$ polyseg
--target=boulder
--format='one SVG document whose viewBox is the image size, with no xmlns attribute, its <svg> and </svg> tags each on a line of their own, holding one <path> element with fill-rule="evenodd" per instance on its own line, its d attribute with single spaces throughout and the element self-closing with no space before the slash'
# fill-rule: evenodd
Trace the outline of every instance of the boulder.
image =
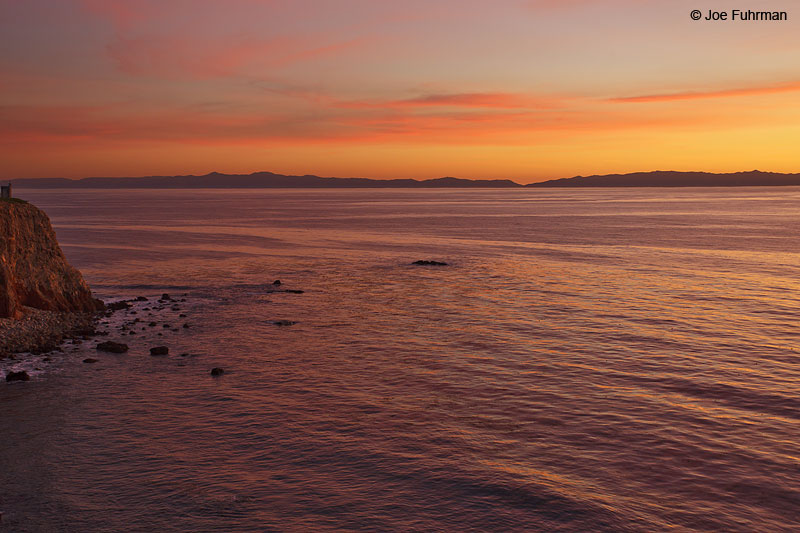
<svg viewBox="0 0 800 533">
<path fill-rule="evenodd" d="M 107 341 L 97 345 L 97 350 L 106 352 L 115 353 L 123 353 L 127 352 L 129 348 L 128 345 L 111 341 Z"/>
<path fill-rule="evenodd" d="M 150 349 L 150 355 L 153 356 L 165 356 L 169 354 L 169 348 L 165 346 L 157 346 L 159 347 L 154 347 Z"/>
<path fill-rule="evenodd" d="M 448 266 L 448 263 L 444 262 L 437 261 L 431 260 L 417 260 L 412 263 L 413 265 L 430 266 Z"/>
<path fill-rule="evenodd" d="M 95 327 L 91 325 L 86 326 L 82 326 L 71 330 L 66 334 L 71 337 L 82 337 L 91 336 L 97 334 Z"/>
<path fill-rule="evenodd" d="M 131 306 L 128 302 L 123 300 L 123 301 L 114 302 L 110 303 L 105 306 L 108 311 L 126 310 L 131 308 Z"/>
<path fill-rule="evenodd" d="M 222 376 L 225 372 L 223 368 L 218 367 L 214 367 L 210 372 L 211 376 L 216 376 L 214 377 Z"/>
<path fill-rule="evenodd" d="M 20 371 L 16 372 L 9 372 L 5 378 L 7 382 L 22 381 L 30 381 L 30 377 L 26 371 Z"/>
<path fill-rule="evenodd" d="M 83 363 L 92 364 L 98 362 L 98 359 L 91 358 L 87 358 L 83 360 Z"/>
</svg>

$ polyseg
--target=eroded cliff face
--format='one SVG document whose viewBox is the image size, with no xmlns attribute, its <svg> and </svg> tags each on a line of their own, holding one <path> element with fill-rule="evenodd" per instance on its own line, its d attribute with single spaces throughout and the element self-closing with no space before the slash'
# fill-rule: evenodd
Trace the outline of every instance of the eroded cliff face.
<svg viewBox="0 0 800 533">
<path fill-rule="evenodd" d="M 102 303 L 94 299 L 89 288 L 79 271 L 68 264 L 57 242 L 55 233 L 46 214 L 34 206 L 17 200 L 0 200 L 0 318 L 21 318 L 25 313 L 25 306 L 50 311 L 67 311 L 90 312 L 102 309 Z"/>
</svg>

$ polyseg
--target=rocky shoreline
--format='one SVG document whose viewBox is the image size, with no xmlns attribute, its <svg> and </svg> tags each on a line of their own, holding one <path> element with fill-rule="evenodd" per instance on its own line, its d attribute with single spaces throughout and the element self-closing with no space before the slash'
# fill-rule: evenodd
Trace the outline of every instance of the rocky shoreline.
<svg viewBox="0 0 800 533">
<path fill-rule="evenodd" d="M 23 319 L 0 319 L 0 382 L 33 381 L 37 376 L 59 367 L 80 362 L 87 364 L 101 363 L 104 359 L 100 355 L 120 354 L 149 355 L 155 357 L 167 357 L 172 354 L 182 357 L 195 357 L 199 354 L 179 350 L 175 354 L 169 347 L 181 346 L 180 338 L 190 332 L 195 324 L 188 322 L 188 314 L 195 304 L 187 302 L 188 293 L 173 299 L 167 292 L 157 296 L 141 296 L 107 302 L 104 310 L 96 313 L 74 313 L 45 311 L 27 308 Z"/>
<path fill-rule="evenodd" d="M 57 241 L 55 232 L 47 215 L 32 204 L 15 198 L 3 198 L 0 202 L 0 360 L 15 360 L 17 352 L 38 355 L 62 351 L 59 346 L 68 338 L 86 339 L 95 334 L 97 321 L 107 311 L 103 302 L 95 298 L 79 271 L 68 263 Z"/>
<path fill-rule="evenodd" d="M 55 351 L 59 351 L 59 346 L 66 340 L 72 338 L 87 338 L 96 334 L 96 325 L 99 315 L 87 313 L 47 311 L 31 308 L 26 308 L 24 317 L 20 319 L 0 318 L 0 359 L 14 359 L 18 353 L 38 354 Z"/>
</svg>

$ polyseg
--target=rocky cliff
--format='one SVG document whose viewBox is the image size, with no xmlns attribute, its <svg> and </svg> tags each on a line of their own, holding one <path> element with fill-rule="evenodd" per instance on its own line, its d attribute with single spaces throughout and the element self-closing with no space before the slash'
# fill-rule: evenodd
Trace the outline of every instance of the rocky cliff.
<svg viewBox="0 0 800 533">
<path fill-rule="evenodd" d="M 57 242 L 55 233 L 46 214 L 34 206 L 19 200 L 0 200 L 0 318 L 22 318 L 26 312 L 25 307 L 54 311 L 92 312 L 102 309 L 102 302 L 93 298 L 90 290 L 78 270 L 69 265 Z"/>
</svg>

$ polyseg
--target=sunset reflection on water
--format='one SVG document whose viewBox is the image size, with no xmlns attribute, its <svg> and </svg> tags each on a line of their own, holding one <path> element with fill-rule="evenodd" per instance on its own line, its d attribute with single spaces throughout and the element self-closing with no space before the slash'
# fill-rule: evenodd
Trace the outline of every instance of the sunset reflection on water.
<svg viewBox="0 0 800 533">
<path fill-rule="evenodd" d="M 102 298 L 186 292 L 189 330 L 162 337 L 147 331 L 130 340 L 130 356 L 104 359 L 92 369 L 64 362 L 38 375 L 31 388 L 0 388 L 5 413 L 0 429 L 9 439 L 0 499 L 6 511 L 31 525 L 54 524 L 65 513 L 72 517 L 63 530 L 117 530 L 131 524 L 154 530 L 304 530 L 793 531 L 800 507 L 800 375 L 797 370 L 800 188 L 767 189 L 611 190 L 85 191 L 23 191 L 23 196 L 49 212 L 65 252 Z M 169 342 L 172 356 L 158 360 L 145 353 L 154 342 Z M 416 259 L 447 260 L 448 267 L 413 267 Z M 303 294 L 270 292 L 274 279 Z M 226 367 L 222 380 L 207 376 L 213 366 Z M 35 467 L 19 466 L 20 449 Z"/>
</svg>

